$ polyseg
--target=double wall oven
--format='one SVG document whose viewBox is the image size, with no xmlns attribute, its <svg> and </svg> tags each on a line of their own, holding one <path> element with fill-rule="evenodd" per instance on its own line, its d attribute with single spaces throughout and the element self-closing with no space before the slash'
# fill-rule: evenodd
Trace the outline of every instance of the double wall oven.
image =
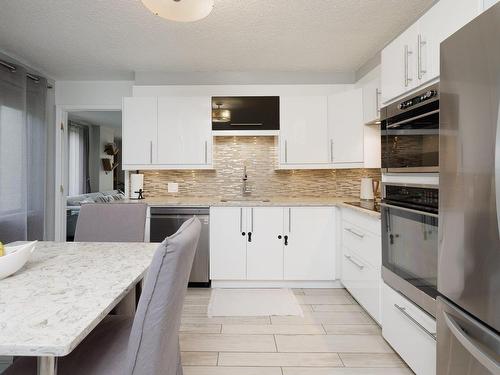
<svg viewBox="0 0 500 375">
<path fill-rule="evenodd" d="M 402 100 L 389 105 L 381 109 L 381 133 L 382 171 L 388 173 L 439 173 L 439 94 L 438 85 L 435 84 Z"/>
</svg>

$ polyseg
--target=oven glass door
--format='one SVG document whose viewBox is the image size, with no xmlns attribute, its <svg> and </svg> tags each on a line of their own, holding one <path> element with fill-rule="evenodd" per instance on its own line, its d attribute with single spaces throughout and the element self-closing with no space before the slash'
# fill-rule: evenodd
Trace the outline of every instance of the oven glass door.
<svg viewBox="0 0 500 375">
<path fill-rule="evenodd" d="M 418 115 L 411 118 L 392 121 L 389 118 L 382 127 L 382 167 L 387 169 L 388 172 L 439 172 L 439 110 L 437 109 L 427 113 Z"/>
<path fill-rule="evenodd" d="M 437 215 L 406 208 L 382 204 L 382 222 L 384 230 L 382 241 L 382 258 L 383 266 L 414 286 L 433 298 L 437 297 L 437 274 L 438 252 L 438 220 Z"/>
</svg>

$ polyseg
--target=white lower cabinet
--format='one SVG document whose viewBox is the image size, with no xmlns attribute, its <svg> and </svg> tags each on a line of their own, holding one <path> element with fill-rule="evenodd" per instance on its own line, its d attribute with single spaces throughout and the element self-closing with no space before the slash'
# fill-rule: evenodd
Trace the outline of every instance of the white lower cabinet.
<svg viewBox="0 0 500 375">
<path fill-rule="evenodd" d="M 297 281 L 303 280 L 318 281 L 335 281 L 335 207 L 212 207 L 210 211 L 210 272 L 212 280 L 237 280 L 270 281 L 276 280 Z"/>
<path fill-rule="evenodd" d="M 382 291 L 382 332 L 383 336 L 400 356 L 417 375 L 436 375 L 436 323 L 434 319 L 402 295 L 383 283 Z"/>
<path fill-rule="evenodd" d="M 342 211 L 342 223 L 341 227 L 342 235 L 342 275 L 341 280 L 343 285 L 367 312 L 380 324 L 381 320 L 381 230 L 380 219 L 353 210 L 345 207 Z"/>
</svg>

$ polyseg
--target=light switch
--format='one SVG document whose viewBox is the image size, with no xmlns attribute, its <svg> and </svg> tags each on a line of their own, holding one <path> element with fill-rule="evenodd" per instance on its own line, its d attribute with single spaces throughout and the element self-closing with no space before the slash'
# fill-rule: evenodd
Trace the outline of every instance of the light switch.
<svg viewBox="0 0 500 375">
<path fill-rule="evenodd" d="M 168 185 L 168 192 L 171 193 L 177 193 L 178 191 L 178 183 L 169 182 Z"/>
</svg>

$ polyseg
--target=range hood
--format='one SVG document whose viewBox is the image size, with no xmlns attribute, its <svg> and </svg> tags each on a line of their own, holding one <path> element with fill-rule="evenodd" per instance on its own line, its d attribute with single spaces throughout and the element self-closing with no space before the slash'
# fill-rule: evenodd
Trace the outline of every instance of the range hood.
<svg viewBox="0 0 500 375">
<path fill-rule="evenodd" d="M 263 135 L 277 135 L 279 131 L 279 96 L 218 96 L 212 98 L 212 130 L 214 135 L 231 135 L 229 136 L 244 135 L 254 136 Z"/>
</svg>

